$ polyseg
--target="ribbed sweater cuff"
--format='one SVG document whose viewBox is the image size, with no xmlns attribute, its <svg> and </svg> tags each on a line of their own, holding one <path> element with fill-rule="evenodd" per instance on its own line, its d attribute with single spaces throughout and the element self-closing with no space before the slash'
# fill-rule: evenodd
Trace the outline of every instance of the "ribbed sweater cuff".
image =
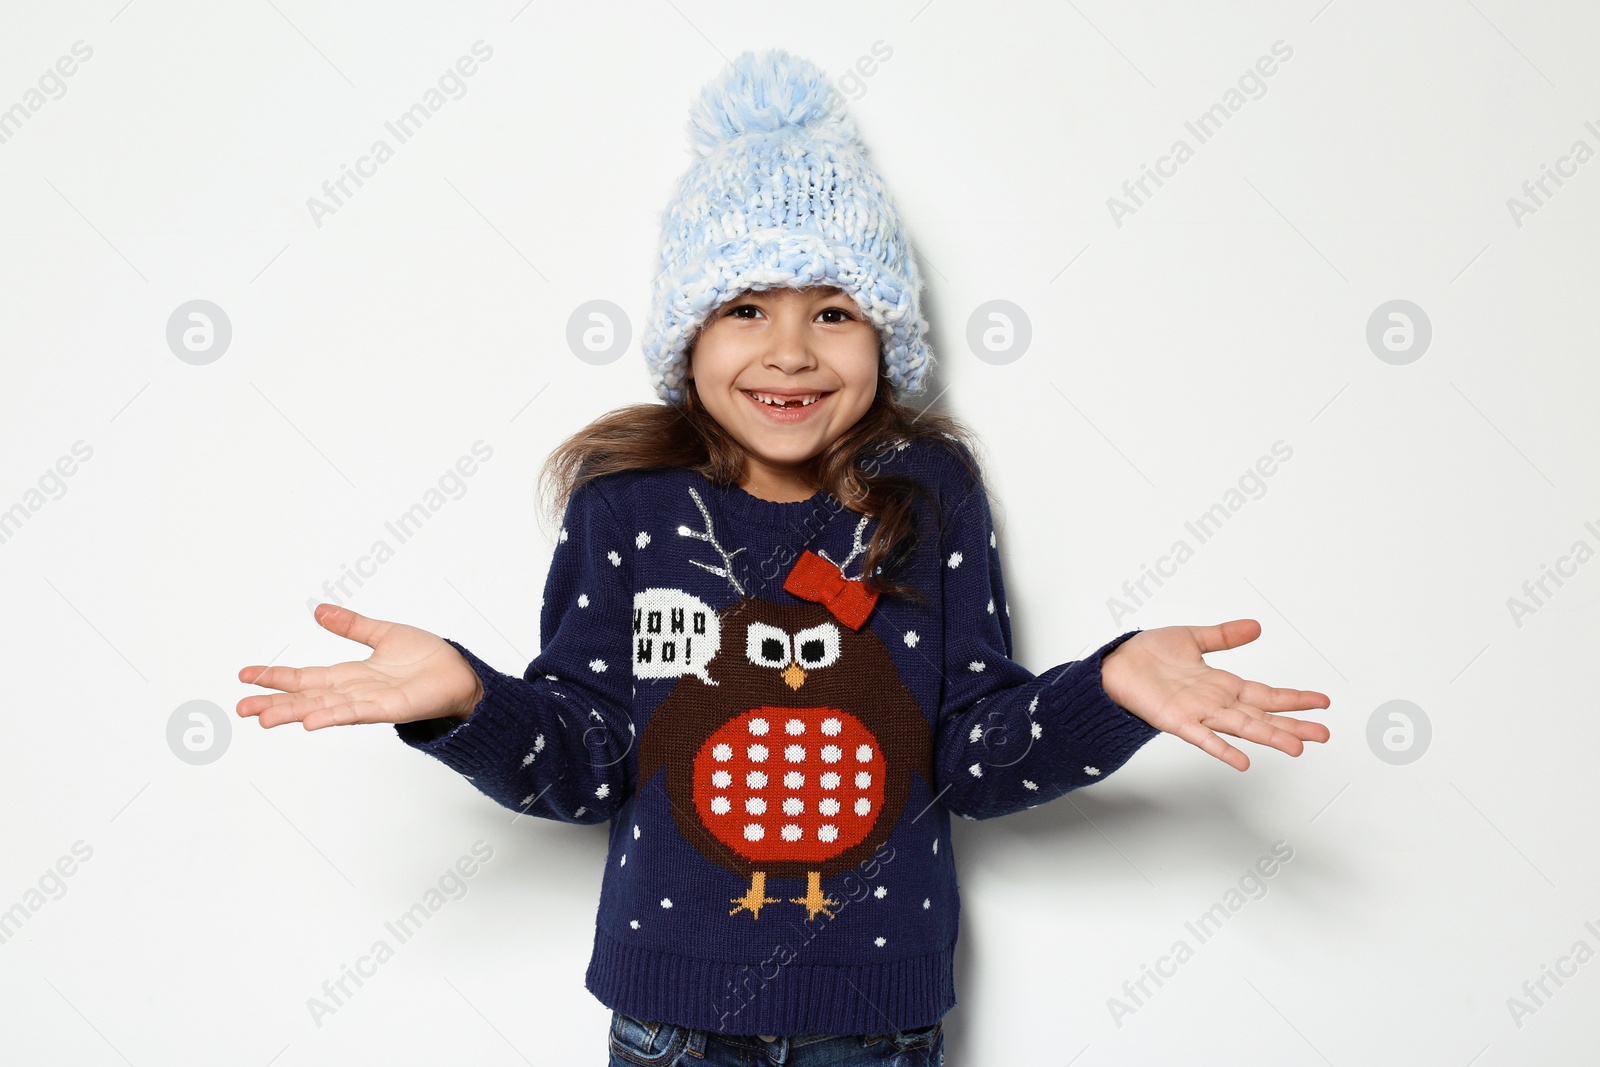
<svg viewBox="0 0 1600 1067">
<path fill-rule="evenodd" d="M 1120 766 L 1144 744 L 1161 731 L 1116 703 L 1106 694 L 1103 684 L 1103 661 L 1106 655 L 1141 630 L 1135 629 L 1114 638 L 1087 657 L 1055 668 L 1044 691 L 1046 700 L 1052 707 L 1074 711 L 1060 725 L 1065 732 L 1064 751 L 1082 754 L 1106 774 Z"/>
<path fill-rule="evenodd" d="M 522 751 L 524 740 L 534 720 L 532 703 L 536 698 L 533 684 L 521 678 L 505 674 L 488 665 L 459 642 L 446 638 L 447 642 L 459 651 L 479 677 L 484 693 L 469 719 L 463 722 L 451 718 L 433 719 L 396 724 L 396 733 L 406 744 L 435 757 L 468 778 L 493 777 L 502 774 L 508 754 Z"/>
</svg>

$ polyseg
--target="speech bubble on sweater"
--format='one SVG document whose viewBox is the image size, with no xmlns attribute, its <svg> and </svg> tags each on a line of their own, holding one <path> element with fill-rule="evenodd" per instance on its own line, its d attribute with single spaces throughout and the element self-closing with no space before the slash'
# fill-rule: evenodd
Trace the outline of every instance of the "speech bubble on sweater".
<svg viewBox="0 0 1600 1067">
<path fill-rule="evenodd" d="M 691 672 L 708 685 L 716 685 L 705 669 L 720 648 L 720 620 L 715 610 L 699 598 L 682 590 L 667 588 L 649 588 L 636 593 L 634 599 L 633 626 L 634 637 L 633 672 L 636 677 L 653 678 L 677 677 Z"/>
</svg>

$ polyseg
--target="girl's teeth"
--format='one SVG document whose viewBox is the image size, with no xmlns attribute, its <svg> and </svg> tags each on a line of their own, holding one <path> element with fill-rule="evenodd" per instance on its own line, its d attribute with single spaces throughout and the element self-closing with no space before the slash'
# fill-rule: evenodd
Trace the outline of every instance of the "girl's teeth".
<svg viewBox="0 0 1600 1067">
<path fill-rule="evenodd" d="M 766 394 L 750 393 L 754 398 L 763 403 L 776 407 L 799 406 L 808 406 L 820 398 L 820 393 L 799 399 L 774 397 Z"/>
</svg>

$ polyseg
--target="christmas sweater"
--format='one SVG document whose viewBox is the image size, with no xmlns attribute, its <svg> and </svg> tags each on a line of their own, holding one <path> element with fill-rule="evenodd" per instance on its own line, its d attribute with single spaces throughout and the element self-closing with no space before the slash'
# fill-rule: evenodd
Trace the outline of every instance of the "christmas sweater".
<svg viewBox="0 0 1600 1067">
<path fill-rule="evenodd" d="M 1100 682 L 1103 656 L 1138 631 L 1125 632 L 1085 658 L 1034 674 L 1016 661 L 990 504 L 963 462 L 964 446 L 943 437 L 902 443 L 868 462 L 926 487 L 930 499 L 915 501 L 918 543 L 895 577 L 923 592 L 925 603 L 865 591 L 860 570 L 876 522 L 821 492 L 802 502 L 771 502 L 684 468 L 606 474 L 583 485 L 569 499 L 540 606 L 541 649 L 520 677 L 502 673 L 450 638 L 481 679 L 484 695 L 470 717 L 398 724 L 401 739 L 466 776 L 479 791 L 508 809 L 565 823 L 609 823 L 609 845 L 585 986 L 606 1006 L 639 1018 L 727 1034 L 869 1034 L 931 1025 L 957 1003 L 952 972 L 960 908 L 949 815 L 981 821 L 1034 807 L 1111 774 L 1158 731 L 1109 699 Z"/>
</svg>

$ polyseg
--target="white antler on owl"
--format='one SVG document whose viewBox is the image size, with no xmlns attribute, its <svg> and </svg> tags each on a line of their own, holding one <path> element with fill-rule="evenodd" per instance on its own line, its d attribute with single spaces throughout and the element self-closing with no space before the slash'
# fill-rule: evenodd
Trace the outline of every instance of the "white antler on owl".
<svg viewBox="0 0 1600 1067">
<path fill-rule="evenodd" d="M 844 569 L 859 555 L 867 549 L 862 540 L 862 533 L 870 520 L 870 516 L 863 516 L 858 523 L 853 534 L 853 546 L 850 554 L 843 563 L 835 563 L 842 575 L 848 579 Z M 828 556 L 825 550 L 819 550 L 816 554 L 830 562 L 834 562 Z"/>
<path fill-rule="evenodd" d="M 710 542 L 723 560 L 723 566 L 717 567 L 694 560 L 688 560 L 693 564 L 728 579 L 734 589 L 742 598 L 746 592 L 732 571 L 732 557 L 746 549 L 742 547 L 730 552 L 726 551 L 715 538 L 713 524 L 709 511 L 694 488 L 690 487 L 689 492 L 705 520 L 706 528 L 705 532 L 692 530 L 686 525 L 680 525 L 677 532 L 682 536 L 692 537 Z"/>
</svg>

